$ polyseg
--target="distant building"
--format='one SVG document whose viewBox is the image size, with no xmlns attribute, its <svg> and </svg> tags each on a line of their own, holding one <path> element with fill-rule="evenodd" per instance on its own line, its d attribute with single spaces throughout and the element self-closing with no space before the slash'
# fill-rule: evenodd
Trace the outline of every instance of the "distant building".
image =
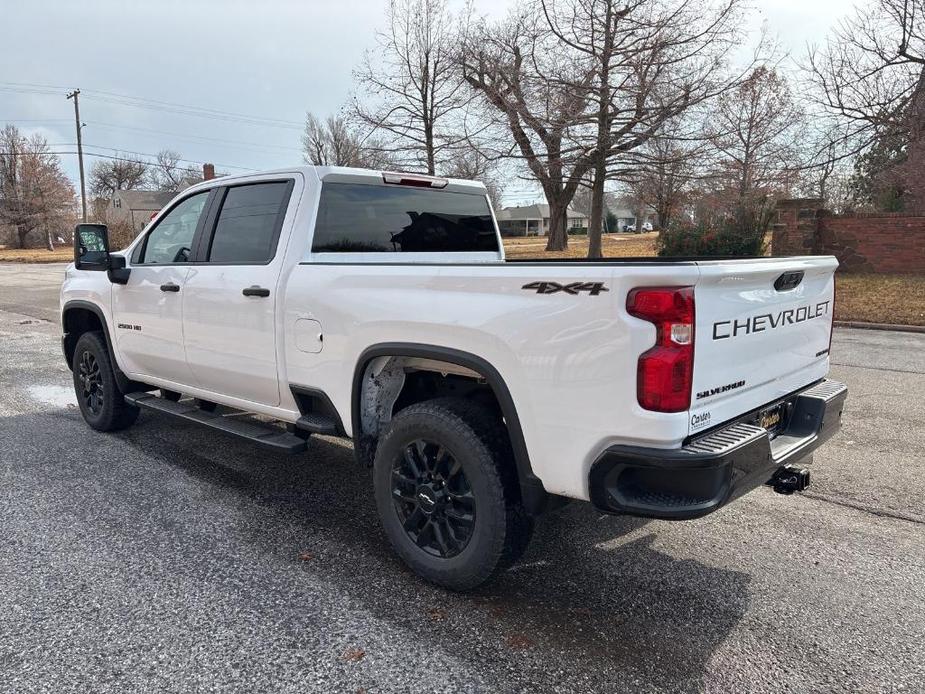
<svg viewBox="0 0 925 694">
<path fill-rule="evenodd" d="M 130 190 L 118 190 L 113 193 L 107 213 L 107 218 L 112 225 L 120 223 L 127 223 L 136 234 L 146 226 L 153 215 L 160 211 L 177 194 L 169 192 Z"/>
<path fill-rule="evenodd" d="M 505 236 L 547 236 L 550 226 L 549 204 L 534 204 L 525 206 L 504 208 L 496 214 L 500 232 Z M 570 208 L 567 211 L 567 229 L 588 227 L 588 218 L 583 214 Z"/>
<path fill-rule="evenodd" d="M 623 231 L 624 227 L 636 225 L 640 205 L 632 198 L 611 193 L 606 193 L 604 202 L 605 210 L 613 214 L 617 219 L 617 228 L 607 230 L 612 232 Z M 655 219 L 654 210 L 648 206 L 644 206 L 644 212 L 642 223 L 650 223 L 655 224 Z"/>
</svg>

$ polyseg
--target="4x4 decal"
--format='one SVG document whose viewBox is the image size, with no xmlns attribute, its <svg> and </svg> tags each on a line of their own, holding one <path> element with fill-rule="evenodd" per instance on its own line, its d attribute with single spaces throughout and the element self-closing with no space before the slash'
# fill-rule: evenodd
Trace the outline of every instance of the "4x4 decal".
<svg viewBox="0 0 925 694">
<path fill-rule="evenodd" d="M 564 292 L 571 295 L 577 295 L 582 292 L 587 292 L 592 296 L 596 296 L 602 292 L 609 292 L 602 282 L 575 282 L 563 285 L 557 282 L 549 281 L 536 281 L 523 285 L 522 289 L 527 290 L 534 290 L 539 294 L 552 294 L 560 292 Z"/>
</svg>

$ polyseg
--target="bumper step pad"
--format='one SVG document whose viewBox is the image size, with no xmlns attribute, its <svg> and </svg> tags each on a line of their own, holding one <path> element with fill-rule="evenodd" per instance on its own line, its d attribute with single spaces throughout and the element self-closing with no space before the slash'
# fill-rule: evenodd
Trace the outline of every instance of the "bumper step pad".
<svg viewBox="0 0 925 694">
<path fill-rule="evenodd" d="M 784 400 L 792 412 L 784 428 L 772 437 L 767 430 L 748 421 L 734 422 L 705 434 L 678 449 L 656 449 L 621 445 L 609 447 L 592 466 L 589 482 L 591 500 L 597 508 L 605 512 L 668 519 L 689 519 L 706 515 L 745 493 L 768 482 L 778 470 L 804 459 L 838 431 L 847 391 L 845 384 L 827 380 L 793 394 Z"/>
</svg>

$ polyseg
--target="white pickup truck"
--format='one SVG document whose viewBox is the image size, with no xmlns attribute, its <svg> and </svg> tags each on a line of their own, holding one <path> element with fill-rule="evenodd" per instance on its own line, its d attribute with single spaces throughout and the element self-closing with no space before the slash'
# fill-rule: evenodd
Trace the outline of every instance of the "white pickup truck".
<svg viewBox="0 0 925 694">
<path fill-rule="evenodd" d="M 77 225 L 74 264 L 67 269 L 61 293 L 63 346 L 84 418 L 93 429 L 110 432 L 133 424 L 141 407 L 222 430 L 278 451 L 299 453 L 312 433 L 352 438 L 358 461 L 373 465 L 373 490 L 385 533 L 402 559 L 422 577 L 458 591 L 475 587 L 518 558 L 528 543 L 534 516 L 568 498 L 589 501 L 603 512 L 667 519 L 699 518 L 765 482 L 788 494 L 809 484 L 808 470 L 797 465 L 838 429 L 847 389 L 827 378 L 833 315 L 835 259 L 828 257 L 728 259 L 618 259 L 598 261 L 507 261 L 485 188 L 474 182 L 334 167 L 299 168 L 206 181 L 179 194 L 124 251 L 110 252 L 105 225 Z"/>
</svg>

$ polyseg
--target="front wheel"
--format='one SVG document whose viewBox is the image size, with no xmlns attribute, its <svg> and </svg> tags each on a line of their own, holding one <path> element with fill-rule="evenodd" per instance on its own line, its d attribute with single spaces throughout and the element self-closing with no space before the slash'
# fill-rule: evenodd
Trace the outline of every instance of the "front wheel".
<svg viewBox="0 0 925 694">
<path fill-rule="evenodd" d="M 80 411 L 88 425 L 99 431 L 112 431 L 125 428 L 134 423 L 138 416 L 140 410 L 126 402 L 118 387 L 107 347 L 101 332 L 86 332 L 79 338 L 75 347 L 72 366 L 74 385 Z"/>
<path fill-rule="evenodd" d="M 514 463 L 503 458 L 503 449 L 468 403 L 454 399 L 441 399 L 412 405 L 396 414 L 381 437 L 375 456 L 374 475 L 375 496 L 382 525 L 394 549 L 410 568 L 427 580 L 454 590 L 470 590 L 491 579 L 496 572 L 513 562 L 525 547 L 532 525 L 516 498 L 516 493 L 502 467 Z"/>
</svg>

